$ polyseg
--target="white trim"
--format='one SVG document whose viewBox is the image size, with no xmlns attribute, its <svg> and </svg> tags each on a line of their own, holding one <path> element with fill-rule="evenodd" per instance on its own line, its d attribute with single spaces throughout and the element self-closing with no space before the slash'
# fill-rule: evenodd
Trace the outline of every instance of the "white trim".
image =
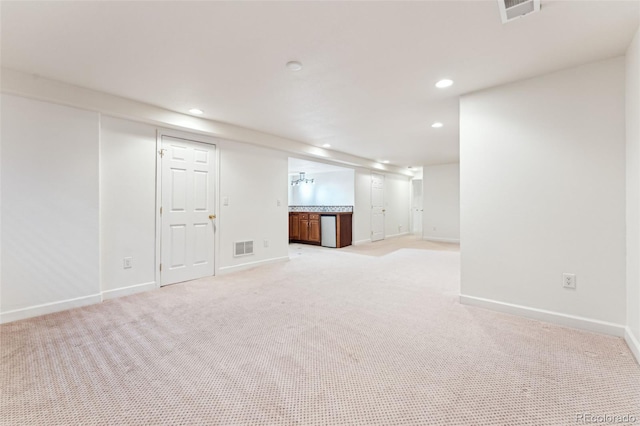
<svg viewBox="0 0 640 426">
<path fill-rule="evenodd" d="M 461 295 L 460 296 L 460 303 L 466 305 L 479 307 L 547 322 L 578 329 L 621 337 L 625 336 L 625 327 L 624 325 L 577 316 L 535 308 L 471 296 Z"/>
<path fill-rule="evenodd" d="M 285 256 L 281 257 L 268 259 L 252 262 L 245 263 L 237 265 L 222 267 L 218 269 L 219 275 L 224 275 L 229 273 L 236 272 L 253 268 L 259 266 L 275 263 L 282 262 L 290 260 L 289 256 Z"/>
<path fill-rule="evenodd" d="M 371 240 L 369 239 L 364 239 L 362 240 L 354 241 L 353 240 L 352 245 L 360 245 L 368 243 L 371 243 Z"/>
<path fill-rule="evenodd" d="M 162 166 L 160 152 L 162 148 L 162 133 L 160 129 L 156 129 L 155 164 L 156 168 L 155 191 L 156 189 L 155 206 L 155 229 L 156 227 L 155 238 L 154 256 L 155 262 L 154 276 L 153 278 L 157 288 L 160 288 L 161 284 L 161 275 L 160 271 L 161 257 L 161 238 L 162 234 L 161 223 L 161 217 L 160 213 L 162 188 L 161 185 L 161 170 Z"/>
<path fill-rule="evenodd" d="M 460 244 L 460 239 L 443 238 L 426 236 L 422 238 L 424 239 L 423 240 L 429 241 L 436 242 L 453 243 Z"/>
<path fill-rule="evenodd" d="M 625 331 L 624 336 L 625 341 L 629 347 L 629 348 L 635 357 L 639 365 L 640 363 L 640 342 L 639 338 L 634 335 L 629 327 L 626 327 Z"/>
<path fill-rule="evenodd" d="M 150 282 L 109 290 L 102 291 L 102 299 L 105 300 L 116 298 L 142 292 L 156 289 L 157 285 L 155 281 Z"/>
<path fill-rule="evenodd" d="M 98 173 L 98 239 L 98 283 L 100 291 L 102 292 L 103 286 L 103 207 L 103 160 L 102 162 L 103 154 L 103 114 L 98 112 L 98 159 L 97 163 Z M 101 301 L 103 300 L 101 294 Z"/>
<path fill-rule="evenodd" d="M 100 303 L 102 300 L 101 294 L 96 294 L 87 296 L 39 305 L 29 307 L 0 313 L 0 324 L 11 322 L 34 317 L 85 306 Z"/>
</svg>

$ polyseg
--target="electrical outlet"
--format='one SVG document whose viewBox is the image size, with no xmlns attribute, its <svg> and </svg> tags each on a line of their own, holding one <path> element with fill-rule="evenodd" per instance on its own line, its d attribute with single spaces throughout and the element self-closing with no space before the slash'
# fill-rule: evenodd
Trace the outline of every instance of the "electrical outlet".
<svg viewBox="0 0 640 426">
<path fill-rule="evenodd" d="M 225 196 L 224 198 L 223 196 L 223 205 L 225 206 L 229 206 L 229 197 Z"/>
<path fill-rule="evenodd" d="M 281 205 L 281 201 L 279 198 L 277 201 L 277 206 L 280 207 Z"/>
<path fill-rule="evenodd" d="M 132 268 L 132 257 L 125 257 L 123 260 L 123 267 L 124 269 L 128 269 Z"/>
<path fill-rule="evenodd" d="M 567 273 L 563 273 L 563 287 L 565 288 L 572 289 L 576 289 L 576 275 L 574 274 Z"/>
<path fill-rule="evenodd" d="M 268 248 L 269 246 L 269 240 L 265 240 L 267 239 L 263 240 L 263 244 L 264 248 Z"/>
</svg>

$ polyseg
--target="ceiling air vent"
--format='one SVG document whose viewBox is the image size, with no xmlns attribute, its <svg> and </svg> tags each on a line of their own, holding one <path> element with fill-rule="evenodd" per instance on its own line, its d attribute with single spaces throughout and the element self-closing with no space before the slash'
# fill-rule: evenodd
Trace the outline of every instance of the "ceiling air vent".
<svg viewBox="0 0 640 426">
<path fill-rule="evenodd" d="M 501 17 L 503 23 L 506 23 L 529 14 L 540 10 L 540 0 L 498 0 Z"/>
</svg>

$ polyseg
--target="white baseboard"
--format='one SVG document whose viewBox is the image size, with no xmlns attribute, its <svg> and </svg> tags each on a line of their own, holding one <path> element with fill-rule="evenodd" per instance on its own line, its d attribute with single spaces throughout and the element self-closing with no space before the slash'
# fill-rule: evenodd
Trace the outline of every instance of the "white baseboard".
<svg viewBox="0 0 640 426">
<path fill-rule="evenodd" d="M 123 287 L 115 289 L 103 291 L 102 296 L 103 300 L 106 300 L 129 295 L 141 292 L 152 290 L 158 288 L 155 281 L 151 282 L 133 285 L 134 286 Z"/>
<path fill-rule="evenodd" d="M 385 238 L 393 238 L 408 235 L 411 233 L 409 232 L 401 232 L 403 233 L 399 233 L 390 235 L 386 235 Z"/>
<path fill-rule="evenodd" d="M 382 241 L 385 239 L 393 238 L 407 235 L 412 234 L 409 232 L 402 232 L 404 233 L 400 233 L 391 235 L 385 235 L 384 239 L 375 241 L 373 241 L 370 239 L 366 239 L 354 241 L 353 240 L 352 245 L 358 245 L 375 242 Z"/>
<path fill-rule="evenodd" d="M 634 335 L 631 331 L 629 327 L 626 327 L 624 336 L 625 340 L 631 351 L 635 357 L 639 365 L 640 363 L 640 337 Z"/>
<path fill-rule="evenodd" d="M 258 261 L 245 263 L 237 265 L 222 267 L 218 268 L 218 275 L 224 275 L 229 273 L 236 272 L 252 268 L 269 264 L 287 261 L 290 259 L 287 255 L 283 257 L 274 258 Z"/>
<path fill-rule="evenodd" d="M 459 244 L 460 243 L 460 239 L 456 239 L 444 238 L 434 237 L 426 236 L 422 238 L 424 239 L 424 240 L 436 242 L 453 243 Z"/>
<path fill-rule="evenodd" d="M 100 303 L 102 299 L 100 294 L 93 295 L 56 302 L 38 305 L 26 308 L 9 311 L 0 313 L 0 324 L 16 321 L 48 314 L 93 304 Z"/>
<path fill-rule="evenodd" d="M 625 337 L 625 326 L 623 325 L 582 317 L 513 304 L 487 299 L 464 295 L 460 294 L 460 304 L 462 304 L 479 307 L 552 323 L 572 328 L 621 337 Z"/>
</svg>

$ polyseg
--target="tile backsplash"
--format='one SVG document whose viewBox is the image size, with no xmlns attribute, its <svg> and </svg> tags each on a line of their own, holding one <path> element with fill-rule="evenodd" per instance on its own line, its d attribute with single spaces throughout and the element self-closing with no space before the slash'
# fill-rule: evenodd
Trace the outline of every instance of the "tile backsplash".
<svg viewBox="0 0 640 426">
<path fill-rule="evenodd" d="M 289 212 L 353 212 L 353 206 L 288 206 Z"/>
</svg>

